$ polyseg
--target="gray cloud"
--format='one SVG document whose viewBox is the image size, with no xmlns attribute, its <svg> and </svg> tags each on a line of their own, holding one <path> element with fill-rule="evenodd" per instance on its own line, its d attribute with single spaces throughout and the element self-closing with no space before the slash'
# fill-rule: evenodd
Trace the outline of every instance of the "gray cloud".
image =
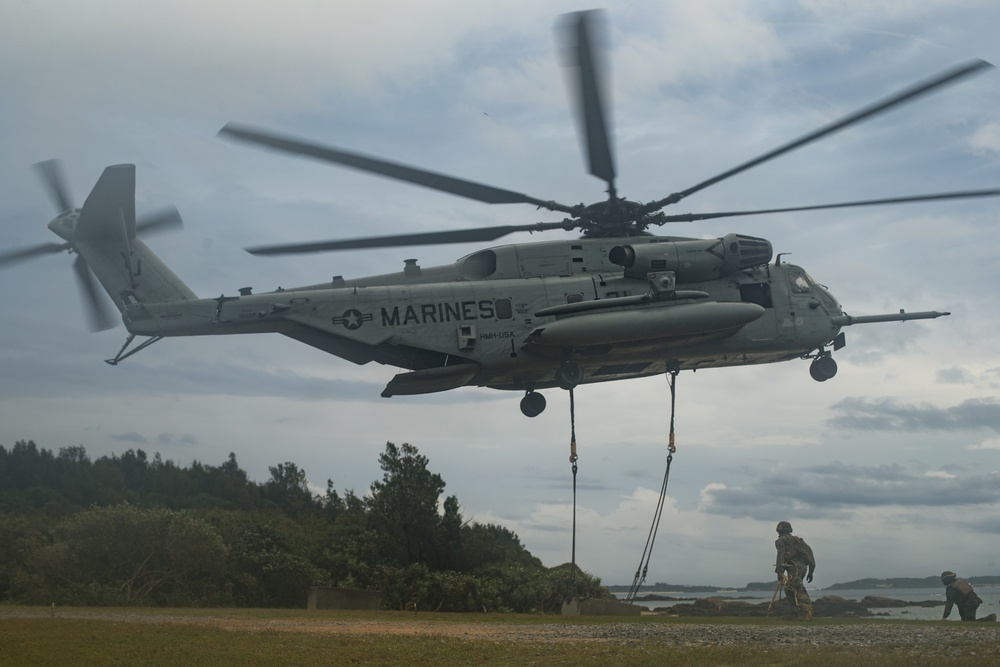
<svg viewBox="0 0 1000 667">
<path fill-rule="evenodd" d="M 195 447 L 201 444 L 198 438 L 192 435 L 186 434 L 161 433 L 155 436 L 155 442 L 157 445 L 169 448 L 176 447 Z"/>
<path fill-rule="evenodd" d="M 198 359 L 172 359 L 170 363 L 145 366 L 135 363 L 118 367 L 111 371 L 97 360 L 76 358 L 60 364 L 45 363 L 40 359 L 29 356 L 5 359 L 5 371 L 22 378 L 18 383 L 0 383 L 0 396 L 32 396 L 47 397 L 87 395 L 99 390 L 103 393 L 125 392 L 172 393 L 203 395 L 211 394 L 253 397 L 279 397 L 310 400 L 371 400 L 378 397 L 383 387 L 381 383 L 310 377 L 286 370 L 270 370 L 257 367 L 251 359 L 244 365 Z M 87 377 L 90 382 L 83 384 L 77 381 L 78 377 Z"/>
<path fill-rule="evenodd" d="M 1000 502 L 1000 474 L 942 475 L 913 473 L 896 464 L 877 466 L 848 465 L 835 463 L 770 471 L 742 486 L 731 488 L 720 485 L 711 485 L 702 490 L 702 509 L 708 512 L 730 516 L 766 519 L 788 513 L 793 507 L 796 516 L 834 518 L 859 508 L 892 506 L 935 507 L 995 504 Z"/>
<path fill-rule="evenodd" d="M 855 397 L 845 399 L 833 405 L 832 409 L 838 414 L 827 421 L 835 427 L 863 430 L 888 431 L 906 431 L 975 430 L 984 429 L 1000 433 L 1000 402 L 994 399 L 983 398 L 969 399 L 955 406 L 943 408 L 927 404 L 902 404 L 892 399 L 869 399 Z"/>
<path fill-rule="evenodd" d="M 944 384 L 950 384 L 963 385 L 971 383 L 972 379 L 968 372 L 964 369 L 955 367 L 937 370 L 936 377 L 937 382 Z"/>
<path fill-rule="evenodd" d="M 169 448 L 197 446 L 201 444 L 195 436 L 187 434 L 159 433 L 152 437 L 148 437 L 138 432 L 132 431 L 109 436 L 110 440 L 130 445 L 138 445 L 145 446 L 154 445 L 157 447 Z"/>
<path fill-rule="evenodd" d="M 1000 517 L 995 516 L 990 518 L 984 519 L 971 523 L 970 526 L 975 530 L 981 532 L 1000 535 Z"/>
<path fill-rule="evenodd" d="M 367 381 L 331 379 L 305 375 L 290 370 L 265 368 L 249 358 L 245 364 L 192 358 L 170 359 L 166 363 L 156 358 L 150 366 L 128 361 L 112 370 L 96 359 L 67 358 L 61 363 L 51 363 L 39 356 L 27 355 L 2 360 L 4 369 L 12 377 L 20 378 L 18 382 L 0 382 L 0 397 L 51 397 L 92 395 L 96 391 L 113 394 L 117 392 L 131 393 L 240 396 L 245 397 L 276 397 L 301 400 L 380 401 L 380 392 L 393 373 L 373 364 L 372 378 L 385 378 L 380 381 Z M 410 401 L 429 404 L 454 404 L 494 402 L 510 398 L 510 392 L 482 391 L 478 392 L 446 392 L 406 398 Z M 88 377 L 88 383 L 79 383 L 78 377 Z M 331 363 L 344 363 L 332 359 Z"/>
<path fill-rule="evenodd" d="M 130 432 L 111 436 L 109 438 L 115 441 L 129 444 L 144 445 L 149 444 L 149 440 L 144 436 L 135 432 Z"/>
</svg>

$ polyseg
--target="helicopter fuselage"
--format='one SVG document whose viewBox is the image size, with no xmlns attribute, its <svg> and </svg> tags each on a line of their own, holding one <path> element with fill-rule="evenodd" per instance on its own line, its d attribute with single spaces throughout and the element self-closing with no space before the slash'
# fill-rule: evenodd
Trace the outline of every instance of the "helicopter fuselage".
<svg viewBox="0 0 1000 667">
<path fill-rule="evenodd" d="M 406 260 L 402 272 L 346 280 L 338 275 L 328 282 L 256 294 L 248 287 L 231 296 L 200 298 L 138 237 L 134 208 L 134 165 L 108 166 L 81 208 L 63 212 L 50 226 L 66 243 L 45 245 L 10 255 L 13 259 L 70 249 L 78 255 L 73 267 L 97 308 L 95 277 L 116 306 L 130 334 L 120 351 L 106 362 L 114 365 L 166 337 L 266 333 L 277 333 L 357 364 L 375 362 L 404 369 L 391 379 L 381 394 L 386 397 L 437 392 L 470 385 L 525 392 L 520 408 L 527 417 L 539 414 L 546 404 L 540 389 L 635 378 L 679 370 L 771 363 L 797 358 L 813 358 L 809 373 L 819 382 L 832 378 L 838 369 L 827 347 L 838 349 L 845 343 L 841 327 L 864 323 L 934 318 L 945 313 L 933 312 L 848 316 L 833 297 L 800 267 L 773 260 L 773 248 L 765 239 L 736 234 L 706 239 L 641 235 L 502 245 L 480 250 L 447 265 L 421 269 L 415 260 Z M 148 338 L 129 350 L 137 336 Z"/>
<path fill-rule="evenodd" d="M 607 381 L 661 374 L 670 369 L 692 369 L 770 363 L 807 356 L 832 342 L 840 330 L 834 318 L 844 315 L 837 301 L 799 266 L 770 262 L 770 243 L 765 256 L 755 257 L 753 265 L 734 269 L 717 259 L 719 241 L 670 237 L 637 237 L 624 246 L 621 239 L 592 239 L 507 245 L 478 251 L 450 265 L 423 269 L 410 259 L 402 272 L 351 280 L 338 277 L 327 283 L 257 294 L 246 288 L 237 296 L 164 303 L 136 304 L 122 315 L 130 332 L 151 337 L 273 332 L 285 335 L 358 364 L 374 361 L 411 370 L 396 377 L 383 395 L 416 394 L 468 385 L 526 391 L 566 384 L 557 372 L 566 362 L 576 365 L 573 384 Z M 638 253 L 656 251 L 651 267 L 617 265 L 623 248 L 636 248 Z M 661 256 L 680 256 L 676 263 L 662 264 Z M 686 272 L 704 280 L 679 282 Z M 670 265 L 680 271 L 646 271 Z M 698 266 L 707 252 L 710 265 Z"/>
</svg>

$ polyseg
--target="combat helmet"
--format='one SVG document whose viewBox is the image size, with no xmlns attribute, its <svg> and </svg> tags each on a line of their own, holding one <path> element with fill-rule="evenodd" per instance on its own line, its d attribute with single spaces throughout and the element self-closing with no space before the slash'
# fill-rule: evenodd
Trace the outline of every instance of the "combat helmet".
<svg viewBox="0 0 1000 667">
<path fill-rule="evenodd" d="M 941 582 L 946 585 L 952 582 L 957 579 L 957 575 L 953 572 L 949 571 L 944 571 L 941 575 Z"/>
<path fill-rule="evenodd" d="M 776 530 L 779 535 L 793 532 L 792 527 L 790 523 L 786 521 L 781 521 L 776 525 Z"/>
</svg>

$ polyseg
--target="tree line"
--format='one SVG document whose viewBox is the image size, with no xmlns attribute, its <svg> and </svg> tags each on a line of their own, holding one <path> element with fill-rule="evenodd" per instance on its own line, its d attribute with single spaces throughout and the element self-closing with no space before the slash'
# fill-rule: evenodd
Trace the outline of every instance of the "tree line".
<svg viewBox="0 0 1000 667">
<path fill-rule="evenodd" d="M 267 482 L 254 482 L 239 466 L 233 453 L 218 467 L 196 461 L 185 467 L 139 449 L 91 460 L 83 447 L 66 447 L 54 452 L 20 440 L 10 450 L 0 445 L 0 600 L 14 604 L 79 605 L 304 607 L 309 586 L 330 586 L 381 591 L 384 608 L 393 609 L 546 613 L 559 611 L 566 597 L 608 597 L 600 580 L 569 565 L 547 568 L 522 545 L 516 534 L 502 526 L 465 521 L 456 496 L 443 497 L 445 483 L 413 445 L 388 443 L 379 457 L 383 478 L 373 482 L 364 497 L 347 490 L 342 496 L 328 479 L 325 495 L 311 493 L 305 472 L 290 461 L 270 467 Z"/>
</svg>

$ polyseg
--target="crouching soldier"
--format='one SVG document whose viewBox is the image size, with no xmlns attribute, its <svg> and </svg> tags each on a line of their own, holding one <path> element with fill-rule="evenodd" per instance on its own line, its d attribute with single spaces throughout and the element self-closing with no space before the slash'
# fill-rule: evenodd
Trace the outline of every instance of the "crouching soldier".
<svg viewBox="0 0 1000 667">
<path fill-rule="evenodd" d="M 977 609 L 982 603 L 981 599 L 975 592 L 972 586 L 966 581 L 958 578 L 954 572 L 946 571 L 941 574 L 941 581 L 946 587 L 946 603 L 942 620 L 948 619 L 953 607 L 957 605 L 961 621 L 982 621 L 991 622 L 996 621 L 996 613 L 977 619 L 976 616 Z"/>
</svg>

